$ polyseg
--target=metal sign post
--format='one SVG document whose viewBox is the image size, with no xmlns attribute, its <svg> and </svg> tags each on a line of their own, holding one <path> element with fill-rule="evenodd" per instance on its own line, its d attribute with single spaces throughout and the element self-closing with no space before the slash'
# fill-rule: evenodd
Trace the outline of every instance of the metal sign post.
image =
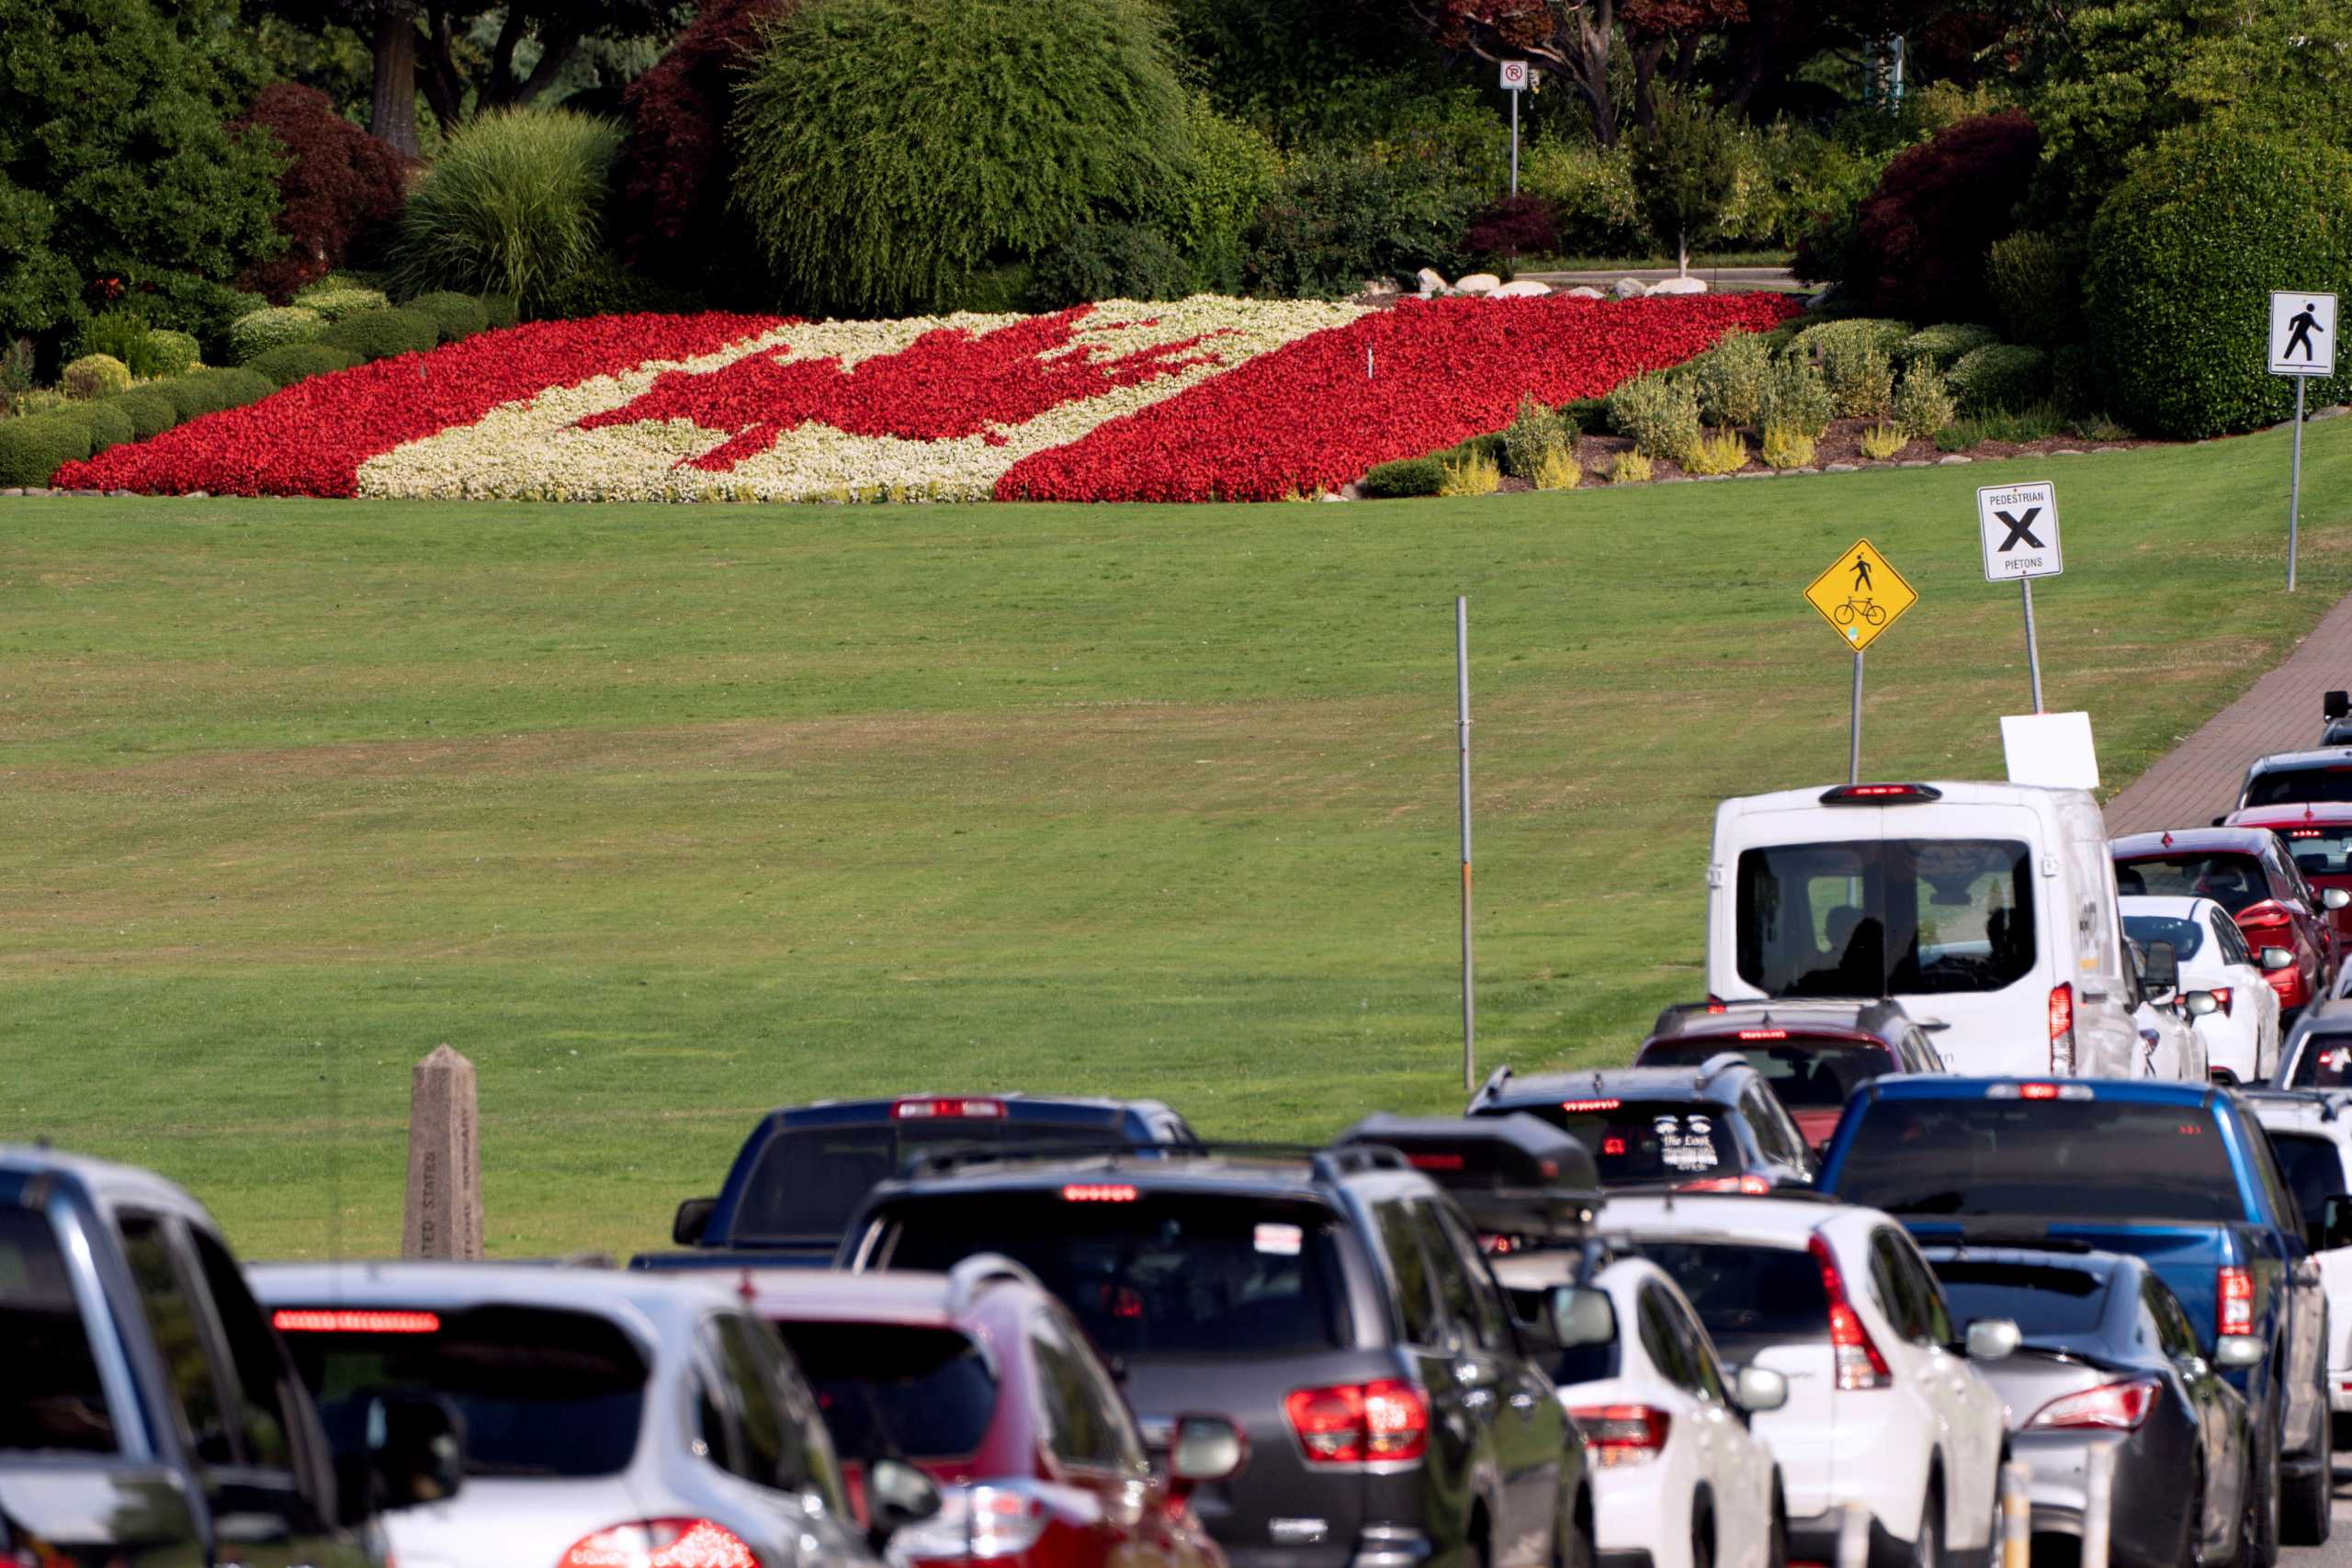
<svg viewBox="0 0 2352 1568">
<path fill-rule="evenodd" d="M 2039 714 L 2045 712 L 2037 641 L 2030 578 L 2020 579 L 2026 649 L 2030 670 L 2033 713 Z"/>
<path fill-rule="evenodd" d="M 1849 784 L 1860 784 L 1859 771 L 1864 671 L 1864 653 L 1858 649 L 1853 656 L 1851 707 L 1849 735 Z"/>
<path fill-rule="evenodd" d="M 2333 294 L 2281 290 L 2271 292 L 2267 367 L 2272 374 L 2295 378 L 2297 387 L 2290 479 L 2287 590 L 2291 592 L 2296 587 L 2299 542 L 2300 477 L 2307 382 L 2311 378 L 2333 376 L 2335 365 L 2336 297 Z"/>
<path fill-rule="evenodd" d="M 1500 86 L 1510 96 L 1511 114 L 1510 175 L 1510 194 L 1516 197 L 1519 187 L 1520 138 L 1520 95 L 1530 88 L 1530 63 L 1522 60 L 1499 62 Z"/>
<path fill-rule="evenodd" d="M 1919 596 L 1875 547 L 1865 538 L 1840 554 L 1837 561 L 1808 586 L 1804 596 L 1853 652 L 1852 691 L 1849 743 L 1849 783 L 1859 783 L 1864 649 L 1915 604 Z"/>
<path fill-rule="evenodd" d="M 1472 911 L 1473 874 L 1470 777 L 1470 732 L 1466 596 L 1456 596 L 1456 633 L 1458 711 L 1463 1053 L 1463 1085 L 1465 1092 L 1475 1089 L 1475 1008 Z"/>
<path fill-rule="evenodd" d="M 1987 581 L 2019 581 L 2033 713 L 2045 712 L 2031 587 L 2033 578 L 2063 574 L 2063 561 L 2054 485 L 2047 481 L 2030 481 L 2012 485 L 1983 487 L 1977 491 L 1984 575 Z"/>
</svg>

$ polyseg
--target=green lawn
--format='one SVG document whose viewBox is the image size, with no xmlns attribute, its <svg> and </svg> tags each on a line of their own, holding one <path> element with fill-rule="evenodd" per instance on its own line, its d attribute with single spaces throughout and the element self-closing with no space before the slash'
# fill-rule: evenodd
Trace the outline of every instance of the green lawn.
<svg viewBox="0 0 2352 1568">
<path fill-rule="evenodd" d="M 677 1198 L 709 1190 L 761 1109 L 825 1095 L 1014 1088 L 1164 1096 L 1214 1134 L 1310 1137 L 1371 1111 L 1459 1106 L 1452 595 L 1473 601 L 1482 1066 L 1615 1060 L 1657 1006 L 1701 991 L 1702 852 L 1716 797 L 1841 775 L 1849 663 L 1798 591 L 1859 534 L 1873 536 L 1925 596 L 1872 655 L 1864 770 L 1874 776 L 1992 775 L 1997 717 L 2026 700 L 2016 596 L 1980 580 L 1972 490 L 2023 468 L 1963 468 L 1419 503 L 1171 508 L 772 508 L 37 500 L 0 502 L 0 1056 L 6 1131 L 160 1168 L 198 1190 L 254 1255 L 395 1249 L 409 1065 L 445 1040 L 480 1065 L 490 1235 L 500 1254 L 659 1245 Z M 2352 583 L 2352 421 L 2311 430 L 2302 593 L 2279 592 L 2286 436 L 2035 464 L 2059 480 L 2070 572 L 2037 595 L 2052 705 L 2091 709 L 2110 784 L 2131 775 L 2250 682 Z"/>
</svg>

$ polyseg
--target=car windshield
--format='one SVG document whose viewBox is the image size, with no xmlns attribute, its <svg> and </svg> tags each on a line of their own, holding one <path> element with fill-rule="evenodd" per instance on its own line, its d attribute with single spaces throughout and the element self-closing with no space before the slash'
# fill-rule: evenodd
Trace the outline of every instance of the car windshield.
<svg viewBox="0 0 2352 1568">
<path fill-rule="evenodd" d="M 969 1337 L 956 1329 L 874 1323 L 782 1321 L 775 1325 L 810 1381 L 837 1450 L 845 1458 L 865 1460 L 894 1456 L 942 1461 L 967 1456 L 977 1450 L 995 1408 L 998 1382 L 989 1359 Z"/>
<path fill-rule="evenodd" d="M 1116 1181 L 1087 1179 L 1043 1190 L 926 1194 L 898 1199 L 888 1213 L 896 1236 L 887 1255 L 889 1268 L 944 1270 L 976 1252 L 1000 1253 L 1023 1265 L 1075 1313 L 1099 1349 L 1106 1355 L 1148 1354 L 1289 1355 L 1339 1348 L 1348 1341 L 1333 1214 L 1318 1202 L 1256 1196 L 1156 1193 Z"/>
<path fill-rule="evenodd" d="M 324 1407 L 371 1390 L 430 1393 L 447 1397 L 463 1417 L 466 1473 L 488 1476 L 579 1478 L 614 1474 L 627 1467 L 638 1443 L 649 1368 L 627 1333 L 602 1315 L 573 1311 L 499 1305 L 447 1313 L 404 1303 L 371 1303 L 364 1314 L 325 1303 L 280 1303 L 274 1314 L 307 1386 Z"/>
<path fill-rule="evenodd" d="M 1786 1108 L 1792 1111 L 1840 1108 L 1857 1085 L 1897 1069 L 1892 1052 L 1883 1043 L 1813 1036 L 1791 1030 L 1786 1038 L 1772 1043 L 1747 1042 L 1722 1035 L 1655 1042 L 1640 1051 L 1637 1066 L 1696 1066 L 1728 1050 L 1741 1056 L 1763 1077 Z"/>
<path fill-rule="evenodd" d="M 2352 801 L 2352 763 L 2310 765 L 2266 771 L 2250 779 L 2243 807 L 2248 808 L 2278 805 Z"/>
<path fill-rule="evenodd" d="M 2156 915 L 2125 915 L 2123 922 L 2127 935 L 2144 949 L 2159 942 L 2171 943 L 2177 960 L 2185 962 L 2194 958 L 2207 939 L 2201 922 L 2192 919 Z"/>
<path fill-rule="evenodd" d="M 2335 826 L 2290 825 L 2274 829 L 2284 841 L 2300 870 L 2308 877 L 2335 876 L 2352 876 L 2352 825 Z"/>
<path fill-rule="evenodd" d="M 2109 1100 L 2040 1099 L 1919 1100 L 1880 1098 L 1864 1111 L 1834 1179 L 1836 1195 L 1845 1201 L 1905 1215 L 2056 1217 L 2160 1222 L 2239 1221 L 2247 1218 L 2233 1168 L 2210 1111 L 2196 1107 Z"/>
<path fill-rule="evenodd" d="M 732 1228 L 737 1238 L 752 1241 L 837 1239 L 873 1185 L 899 1173 L 908 1159 L 919 1154 L 1015 1144 L 1099 1146 L 1122 1140 L 1118 1127 L 1106 1123 L 1074 1125 L 994 1118 L 918 1119 L 786 1129 L 767 1144 L 745 1189 Z"/>
<path fill-rule="evenodd" d="M 1738 859 L 1736 961 L 1740 977 L 1768 996 L 1868 996 L 1981 992 L 2003 989 L 2032 972 L 2037 953 L 2031 857 L 2023 842 L 1993 840 L 1892 839 L 1773 846 L 1745 851 Z"/>
<path fill-rule="evenodd" d="M 2269 1138 L 2307 1227 L 2319 1224 L 2324 1220 L 2326 1199 L 2346 1193 L 2349 1185 L 2335 1142 L 2324 1136 L 2272 1131 Z"/>
<path fill-rule="evenodd" d="M 0 1450 L 113 1453 L 119 1445 L 88 1337 L 67 1275 L 64 1260 L 47 1216 L 37 1209 L 0 1208 L 0 1342 L 7 1350 L 0 1359 Z"/>
<path fill-rule="evenodd" d="M 1573 1135 L 1593 1154 L 1604 1187 L 1668 1183 L 1741 1172 L 1743 1160 L 1724 1108 L 1709 1101 L 1600 1099 L 1496 1107 L 1492 1114 L 1531 1113 Z"/>
<path fill-rule="evenodd" d="M 1982 1318 L 2014 1319 L 2027 1340 L 2076 1339 L 2098 1332 L 2106 1310 L 2107 1280 L 2098 1272 L 2057 1263 L 2045 1264 L 1957 1258 L 1931 1265 L 1942 1284 L 1952 1319 L 1962 1325 Z"/>
<path fill-rule="evenodd" d="M 2242 852 L 2218 852 L 2203 853 L 2185 852 L 2118 861 L 2116 869 L 2119 889 L 2123 896 L 2150 895 L 2205 897 L 2214 900 L 2233 917 L 2269 896 L 2265 876 L 2256 856 Z"/>
<path fill-rule="evenodd" d="M 2314 1029 L 2296 1051 L 2287 1087 L 2293 1089 L 2324 1089 L 2352 1087 L 2352 1027 L 2342 1027 L 2324 1032 Z"/>
<path fill-rule="evenodd" d="M 1640 1250 L 1677 1280 L 1713 1337 L 1764 1337 L 1779 1341 L 1828 1338 L 1829 1305 L 1819 1264 L 1809 1251 L 1788 1247 L 1730 1243 L 1643 1239 Z"/>
</svg>

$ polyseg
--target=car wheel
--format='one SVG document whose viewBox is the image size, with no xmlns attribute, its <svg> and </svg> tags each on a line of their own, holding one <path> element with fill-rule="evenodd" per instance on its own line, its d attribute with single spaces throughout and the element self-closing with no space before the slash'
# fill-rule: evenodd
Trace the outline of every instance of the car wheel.
<svg viewBox="0 0 2352 1568">
<path fill-rule="evenodd" d="M 2261 1535 L 2260 1511 L 2261 1500 L 2257 1467 L 2250 1461 L 2242 1478 L 2238 1527 L 2229 1568 L 2265 1568 L 2259 1560 Z"/>
<path fill-rule="evenodd" d="M 2279 1559 L 2281 1481 L 2277 1452 L 2257 1452 L 2251 1496 L 2252 1550 L 2250 1561 L 2254 1568 L 2274 1568 Z"/>
<path fill-rule="evenodd" d="M 2185 1520 L 2183 1544 L 2177 1560 L 2181 1568 L 2199 1568 L 2203 1533 L 2207 1484 L 2201 1466 L 2192 1478 Z"/>
<path fill-rule="evenodd" d="M 1929 1492 L 1922 1506 L 1920 1524 L 1909 1558 L 1911 1568 L 1941 1568 L 1944 1549 L 1941 1490 L 1939 1482 L 1931 1480 Z"/>
<path fill-rule="evenodd" d="M 2325 1543 L 2330 1537 L 2333 1497 L 2333 1421 L 2326 1410 L 2326 1391 L 2324 1384 L 2319 1392 L 2320 1412 L 2314 1461 L 2308 1472 L 2287 1479 L 2282 1506 L 2281 1540 L 2293 1545 L 2311 1546 Z"/>
<path fill-rule="evenodd" d="M 1789 1568 L 1789 1543 L 1787 1520 L 1784 1507 L 1776 1494 L 1771 1520 L 1770 1540 L 1768 1547 L 1767 1568 Z"/>
<path fill-rule="evenodd" d="M 1690 1553 L 1691 1568 L 1714 1568 L 1714 1534 L 1711 1514 L 1702 1509 L 1694 1514 L 1691 1532 Z"/>
<path fill-rule="evenodd" d="M 1594 1568 L 1594 1548 L 1584 1514 L 1573 1508 L 1555 1520 L 1553 1556 L 1554 1568 Z"/>
</svg>

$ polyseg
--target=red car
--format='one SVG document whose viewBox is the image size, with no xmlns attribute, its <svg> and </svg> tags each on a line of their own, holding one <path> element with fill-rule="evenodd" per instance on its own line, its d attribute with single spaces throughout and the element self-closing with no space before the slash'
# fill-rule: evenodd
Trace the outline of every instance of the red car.
<svg viewBox="0 0 2352 1568">
<path fill-rule="evenodd" d="M 2337 971 L 2338 932 L 2330 914 L 2352 900 L 2343 889 L 2315 892 L 2290 856 L 2285 841 L 2267 827 L 2233 826 L 2127 836 L 2111 841 L 2120 893 L 2209 897 L 2228 910 L 2256 953 L 2280 1001 L 2283 1022 L 2290 1022 L 2302 1008 L 2329 995 Z M 2257 811 L 2301 810 L 2299 807 L 2252 808 Z M 2287 955 L 2283 962 L 2270 956 L 2273 949 Z"/>
<path fill-rule="evenodd" d="M 1017 1263 L 980 1254 L 947 1273 L 772 1270 L 750 1275 L 744 1291 L 791 1348 L 817 1393 L 855 1506 L 868 1514 L 863 1477 L 869 1461 L 890 1456 L 912 1461 L 940 1484 L 943 1506 L 934 1517 L 899 1529 L 889 1539 L 890 1562 L 926 1565 L 989 1564 L 990 1568 L 1227 1568 L 1226 1557 L 1190 1506 L 1193 1487 L 1236 1474 L 1248 1461 L 1246 1441 L 1232 1422 L 1217 1416 L 1180 1416 L 1167 1435 L 1168 1466 L 1156 1471 L 1115 1380 L 1069 1312 Z"/>
<path fill-rule="evenodd" d="M 1824 1151 L 1853 1089 L 1871 1078 L 1891 1073 L 1942 1073 L 1950 1070 L 1929 1039 L 1896 1002 L 1881 999 L 1778 999 L 1671 1005 L 1659 1017 L 1633 1060 L 1636 1067 L 1681 1066 L 1696 1068 L 1725 1051 L 1737 1053 L 1765 1078 L 1812 1149 Z"/>
<path fill-rule="evenodd" d="M 2320 894 L 2324 903 L 2331 888 L 2346 894 L 2342 906 L 2330 906 L 2330 919 L 2337 936 L 2339 955 L 2352 951 L 2352 803 L 2310 803 L 2242 809 L 2224 819 L 2227 826 L 2267 828 L 2284 840 L 2290 855 L 2307 883 Z"/>
</svg>

